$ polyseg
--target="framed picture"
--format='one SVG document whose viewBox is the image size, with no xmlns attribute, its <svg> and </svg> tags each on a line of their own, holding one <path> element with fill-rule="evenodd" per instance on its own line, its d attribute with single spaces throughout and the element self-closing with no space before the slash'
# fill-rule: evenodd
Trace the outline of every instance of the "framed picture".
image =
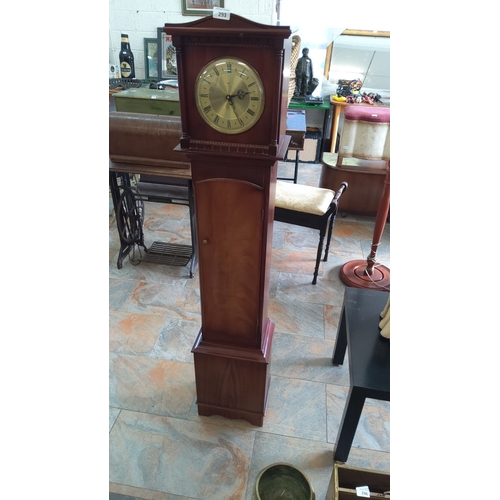
<svg viewBox="0 0 500 500">
<path fill-rule="evenodd" d="M 177 79 L 177 66 L 175 48 L 172 43 L 172 37 L 163 32 L 163 27 L 157 28 L 158 44 L 159 49 L 158 52 L 157 64 L 158 72 L 158 80 L 171 79 Z"/>
<path fill-rule="evenodd" d="M 154 38 L 144 38 L 144 46 L 145 68 L 145 80 L 157 80 L 158 78 L 158 40 Z"/>
<path fill-rule="evenodd" d="M 213 8 L 216 7 L 224 8 L 224 0 L 181 0 L 182 4 L 182 15 L 190 15 L 201 16 L 212 15 Z"/>
</svg>

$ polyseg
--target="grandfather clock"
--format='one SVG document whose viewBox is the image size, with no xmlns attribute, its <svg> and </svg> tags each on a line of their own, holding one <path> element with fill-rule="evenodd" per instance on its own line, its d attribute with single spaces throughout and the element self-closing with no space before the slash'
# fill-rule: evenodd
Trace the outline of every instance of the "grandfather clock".
<svg viewBox="0 0 500 500">
<path fill-rule="evenodd" d="M 285 155 L 290 138 L 285 135 L 291 44 L 289 27 L 263 25 L 231 13 L 229 21 L 208 17 L 182 24 L 165 24 L 163 31 L 172 36 L 177 58 L 182 135 L 178 149 L 187 154 L 191 162 L 196 207 L 202 325 L 193 347 L 198 413 L 205 416 L 214 415 L 246 420 L 255 425 L 263 425 L 269 387 L 271 354 L 274 326 L 268 315 L 268 303 L 277 164 Z"/>
</svg>

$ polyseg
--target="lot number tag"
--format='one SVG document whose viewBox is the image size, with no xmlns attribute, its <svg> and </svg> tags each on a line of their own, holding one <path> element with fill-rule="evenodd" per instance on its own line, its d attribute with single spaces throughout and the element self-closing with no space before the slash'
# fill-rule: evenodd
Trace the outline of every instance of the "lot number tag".
<svg viewBox="0 0 500 500">
<path fill-rule="evenodd" d="M 231 10 L 218 7 L 214 7 L 213 10 L 213 17 L 217 19 L 225 20 L 229 20 L 230 18 L 230 11 Z"/>
<path fill-rule="evenodd" d="M 369 498 L 370 496 L 370 492 L 368 486 L 363 486 L 361 487 L 356 487 L 356 495 L 360 497 L 364 497 Z"/>
</svg>

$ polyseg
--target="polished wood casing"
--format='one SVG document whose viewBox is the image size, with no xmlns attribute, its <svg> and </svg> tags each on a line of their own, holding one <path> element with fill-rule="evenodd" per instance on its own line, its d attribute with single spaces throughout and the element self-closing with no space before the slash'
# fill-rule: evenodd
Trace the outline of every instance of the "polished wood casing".
<svg viewBox="0 0 500 500">
<path fill-rule="evenodd" d="M 178 149 L 190 159 L 196 207 L 202 325 L 193 348 L 196 382 L 198 413 L 205 416 L 214 415 L 246 420 L 255 425 L 263 425 L 270 381 L 270 366 L 274 324 L 268 317 L 268 304 L 277 162 L 284 158 L 290 139 L 286 134 L 286 121 L 291 43 L 289 27 L 262 25 L 233 14 L 228 22 L 208 17 L 185 24 L 165 24 L 164 32 L 172 36 L 177 58 L 182 134 Z M 211 128 L 199 114 L 195 101 L 195 83 L 201 69 L 212 60 L 222 57 L 239 58 L 251 65 L 260 75 L 264 85 L 265 105 L 262 115 L 255 126 L 238 134 L 224 134 Z"/>
<path fill-rule="evenodd" d="M 209 17 L 182 24 L 165 24 L 164 32 L 171 35 L 176 51 L 178 74 L 180 107 L 183 126 L 183 133 L 180 143 L 183 149 L 202 151 L 216 151 L 222 154 L 241 153 L 248 155 L 267 155 L 276 156 L 279 148 L 280 136 L 285 136 L 291 52 L 290 27 L 265 25 L 251 21 L 232 13 L 229 21 L 223 21 Z M 221 57 L 229 57 L 240 58 L 253 67 L 260 75 L 264 86 L 265 100 L 265 108 L 256 126 L 242 133 L 233 135 L 220 133 L 209 126 L 200 115 L 195 104 L 194 84 L 201 69 L 210 61 Z"/>
</svg>

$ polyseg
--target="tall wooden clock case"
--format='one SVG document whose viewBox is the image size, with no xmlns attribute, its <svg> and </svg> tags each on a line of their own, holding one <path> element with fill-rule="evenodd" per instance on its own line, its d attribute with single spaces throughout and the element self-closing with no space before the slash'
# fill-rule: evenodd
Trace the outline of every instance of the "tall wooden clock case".
<svg viewBox="0 0 500 500">
<path fill-rule="evenodd" d="M 178 148 L 189 156 L 191 163 L 196 208 L 202 324 L 193 347 L 198 413 L 205 416 L 216 415 L 246 420 L 255 425 L 263 425 L 269 389 L 271 353 L 274 325 L 268 316 L 268 303 L 277 162 L 284 157 L 290 139 L 285 135 L 290 63 L 290 27 L 263 25 L 231 13 L 229 21 L 208 17 L 182 24 L 165 24 L 163 31 L 171 36 L 176 50 L 181 118 L 183 131 Z"/>
</svg>

